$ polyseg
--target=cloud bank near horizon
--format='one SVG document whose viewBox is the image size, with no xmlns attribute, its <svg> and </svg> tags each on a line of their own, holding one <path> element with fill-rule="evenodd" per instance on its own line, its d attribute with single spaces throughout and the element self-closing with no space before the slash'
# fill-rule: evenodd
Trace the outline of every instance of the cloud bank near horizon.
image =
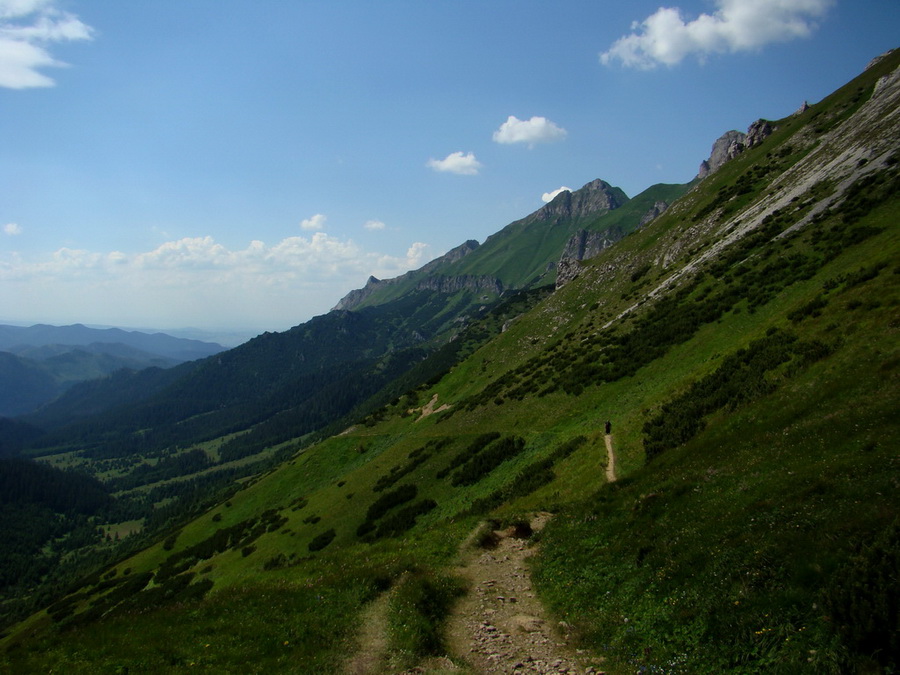
<svg viewBox="0 0 900 675">
<path fill-rule="evenodd" d="M 196 325 L 202 316 L 229 316 L 231 327 L 252 327 L 280 330 L 304 321 L 314 314 L 327 311 L 349 290 L 361 286 L 369 275 L 388 279 L 425 264 L 432 256 L 429 244 L 415 241 L 401 257 L 365 250 L 350 239 L 341 239 L 317 230 L 309 236 L 290 236 L 271 246 L 254 239 L 243 249 L 231 249 L 209 236 L 184 238 L 163 243 L 153 250 L 130 254 L 119 251 L 101 252 L 63 247 L 36 261 L 13 252 L 0 258 L 0 306 L 14 307 L 26 301 L 34 318 L 56 315 L 56 321 L 72 321 L 118 325 L 182 322 L 184 326 Z M 92 297 L 92 316 L 85 316 L 84 297 Z M 70 316 L 73 307 L 80 313 Z"/>
<path fill-rule="evenodd" d="M 632 24 L 632 33 L 617 40 L 609 50 L 600 55 L 600 62 L 607 66 L 619 61 L 622 66 L 648 70 L 660 65 L 674 66 L 693 54 L 702 62 L 710 54 L 755 50 L 769 44 L 807 37 L 816 29 L 817 24 L 834 4 L 836 0 L 716 0 L 717 10 L 711 14 L 704 13 L 692 20 L 686 20 L 678 7 L 662 7 L 646 19 Z"/>
</svg>

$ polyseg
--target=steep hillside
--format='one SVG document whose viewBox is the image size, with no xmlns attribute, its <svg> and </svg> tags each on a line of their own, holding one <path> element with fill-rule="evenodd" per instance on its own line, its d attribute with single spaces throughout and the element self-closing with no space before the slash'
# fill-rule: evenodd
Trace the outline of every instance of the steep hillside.
<svg viewBox="0 0 900 675">
<path fill-rule="evenodd" d="M 571 258 L 571 250 L 589 232 L 596 243 L 591 247 L 590 257 L 646 223 L 687 191 L 689 185 L 654 185 L 631 200 L 622 190 L 598 179 L 575 191 L 564 191 L 543 207 L 523 219 L 511 223 L 479 245 L 474 241 L 469 241 L 422 268 L 393 279 L 379 280 L 371 277 L 364 288 L 353 291 L 339 302 L 335 309 L 352 309 L 382 304 L 424 288 L 436 290 L 466 290 L 484 300 L 492 298 L 506 290 L 517 290 L 555 283 L 557 264 L 563 256 Z"/>
<path fill-rule="evenodd" d="M 442 621 L 461 593 L 486 593 L 456 578 L 458 554 L 498 543 L 491 530 L 527 531 L 528 515 L 551 512 L 531 570 L 538 594 L 577 645 L 610 672 L 709 673 L 887 673 L 897 671 L 900 544 L 897 388 L 900 229 L 900 53 L 893 52 L 825 100 L 796 115 L 769 122 L 770 135 L 740 147 L 670 208 L 593 258 L 573 261 L 555 292 L 532 296 L 494 332 L 491 315 L 479 319 L 488 336 L 447 357 L 447 372 L 421 382 L 315 446 L 288 446 L 285 462 L 235 487 L 227 499 L 153 544 L 78 582 L 64 598 L 7 631 L 0 664 L 14 673 L 64 669 L 69 672 L 190 670 L 225 671 L 342 672 L 361 632 L 380 631 L 385 648 L 371 672 L 464 670 L 470 653 L 444 638 Z"/>
</svg>

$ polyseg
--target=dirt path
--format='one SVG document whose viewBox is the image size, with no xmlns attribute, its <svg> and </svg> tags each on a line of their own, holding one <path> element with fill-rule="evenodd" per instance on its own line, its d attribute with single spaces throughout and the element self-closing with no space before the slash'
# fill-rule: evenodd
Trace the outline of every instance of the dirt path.
<svg viewBox="0 0 900 675">
<path fill-rule="evenodd" d="M 615 456 L 612 443 L 612 434 L 605 434 L 605 442 L 608 458 L 606 470 L 606 475 L 607 481 L 611 483 L 616 481 Z"/>
<path fill-rule="evenodd" d="M 499 540 L 494 548 L 470 548 L 457 572 L 470 583 L 470 591 L 457 605 L 448 620 L 448 643 L 453 656 L 463 660 L 477 673 L 575 673 L 580 674 L 602 672 L 596 665 L 599 661 L 567 645 L 564 625 L 553 625 L 533 591 L 526 560 L 535 553 L 536 548 L 510 530 L 493 534 Z M 531 527 L 539 531 L 549 519 L 550 514 L 539 514 L 532 520 Z"/>
</svg>

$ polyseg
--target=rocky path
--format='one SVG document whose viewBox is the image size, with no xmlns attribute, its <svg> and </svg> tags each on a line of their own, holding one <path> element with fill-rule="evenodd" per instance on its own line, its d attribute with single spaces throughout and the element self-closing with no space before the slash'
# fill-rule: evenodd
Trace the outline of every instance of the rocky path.
<svg viewBox="0 0 900 675">
<path fill-rule="evenodd" d="M 493 533 L 497 545 L 492 548 L 475 548 L 467 552 L 458 573 L 470 582 L 470 591 L 457 605 L 448 621 L 448 643 L 453 654 L 479 673 L 551 674 L 572 673 L 582 674 L 601 673 L 598 660 L 569 646 L 566 639 L 564 625 L 554 625 L 545 612 L 532 587 L 526 560 L 536 551 L 525 538 L 517 537 L 513 530 Z M 549 514 L 538 514 L 530 524 L 534 530 L 540 530 L 549 518 Z"/>
</svg>

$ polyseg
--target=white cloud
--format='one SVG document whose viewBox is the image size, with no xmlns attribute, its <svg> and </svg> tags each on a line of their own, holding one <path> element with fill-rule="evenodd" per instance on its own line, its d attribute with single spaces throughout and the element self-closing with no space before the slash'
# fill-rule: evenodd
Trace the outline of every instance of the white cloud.
<svg viewBox="0 0 900 675">
<path fill-rule="evenodd" d="M 248 326 L 271 330 L 281 330 L 330 309 L 349 290 L 362 286 L 369 275 L 388 279 L 420 266 L 432 258 L 429 245 L 416 241 L 404 254 L 392 255 L 365 250 L 350 239 L 340 239 L 323 232 L 314 232 L 309 235 L 289 237 L 271 245 L 255 239 L 242 248 L 230 248 L 207 236 L 168 241 L 151 250 L 137 253 L 105 252 L 65 248 L 35 259 L 26 259 L 19 253 L 0 254 L 0 315 L 12 317 L 22 312 L 22 298 L 28 298 L 28 311 L 55 322 L 85 322 L 115 325 L 159 325 Z"/>
<path fill-rule="evenodd" d="M 493 135 L 493 141 L 503 144 L 526 143 L 531 147 L 538 143 L 561 141 L 567 134 L 566 130 L 544 117 L 535 116 L 527 120 L 521 120 L 514 116 L 510 116 Z"/>
<path fill-rule="evenodd" d="M 671 66 L 679 63 L 689 55 L 697 55 L 701 60 L 710 54 L 753 50 L 768 44 L 809 36 L 817 26 L 816 21 L 824 16 L 835 0 L 716 0 L 717 10 L 711 14 L 702 14 L 694 20 L 685 20 L 679 8 L 662 8 L 641 22 L 636 22 L 631 26 L 634 32 L 619 39 L 605 52 L 600 55 L 601 62 L 607 66 L 618 60 L 623 66 L 650 69 L 661 64 Z"/>
<path fill-rule="evenodd" d="M 325 215 L 321 214 L 315 214 L 310 218 L 302 220 L 299 226 L 304 230 L 323 230 L 327 219 Z"/>
<path fill-rule="evenodd" d="M 432 257 L 429 252 L 431 247 L 427 244 L 422 242 L 414 242 L 407 251 L 407 264 L 411 269 L 415 269 L 419 267 L 429 260 Z"/>
<path fill-rule="evenodd" d="M 8 223 L 3 226 L 3 232 L 7 235 L 11 236 L 20 235 L 23 231 L 22 227 L 15 223 Z"/>
<path fill-rule="evenodd" d="M 54 86 L 54 81 L 39 70 L 46 67 L 62 67 L 66 64 L 53 58 L 47 48 L 53 43 L 69 41 L 92 40 L 94 30 L 82 22 L 74 15 L 54 7 L 54 0 L 0 0 L 0 87 L 16 89 Z"/>
<path fill-rule="evenodd" d="M 553 191 L 545 193 L 543 193 L 541 198 L 543 202 L 548 203 L 561 193 L 564 192 L 572 192 L 571 188 L 563 186 Z"/>
<path fill-rule="evenodd" d="M 384 222 L 377 220 L 369 220 L 364 223 L 363 226 L 366 230 L 375 231 L 383 230 L 386 228 L 386 224 Z"/>
<path fill-rule="evenodd" d="M 442 160 L 430 159 L 426 165 L 436 171 L 452 173 L 463 175 L 477 175 L 482 165 L 471 152 L 465 154 L 460 151 L 452 153 Z"/>
</svg>

